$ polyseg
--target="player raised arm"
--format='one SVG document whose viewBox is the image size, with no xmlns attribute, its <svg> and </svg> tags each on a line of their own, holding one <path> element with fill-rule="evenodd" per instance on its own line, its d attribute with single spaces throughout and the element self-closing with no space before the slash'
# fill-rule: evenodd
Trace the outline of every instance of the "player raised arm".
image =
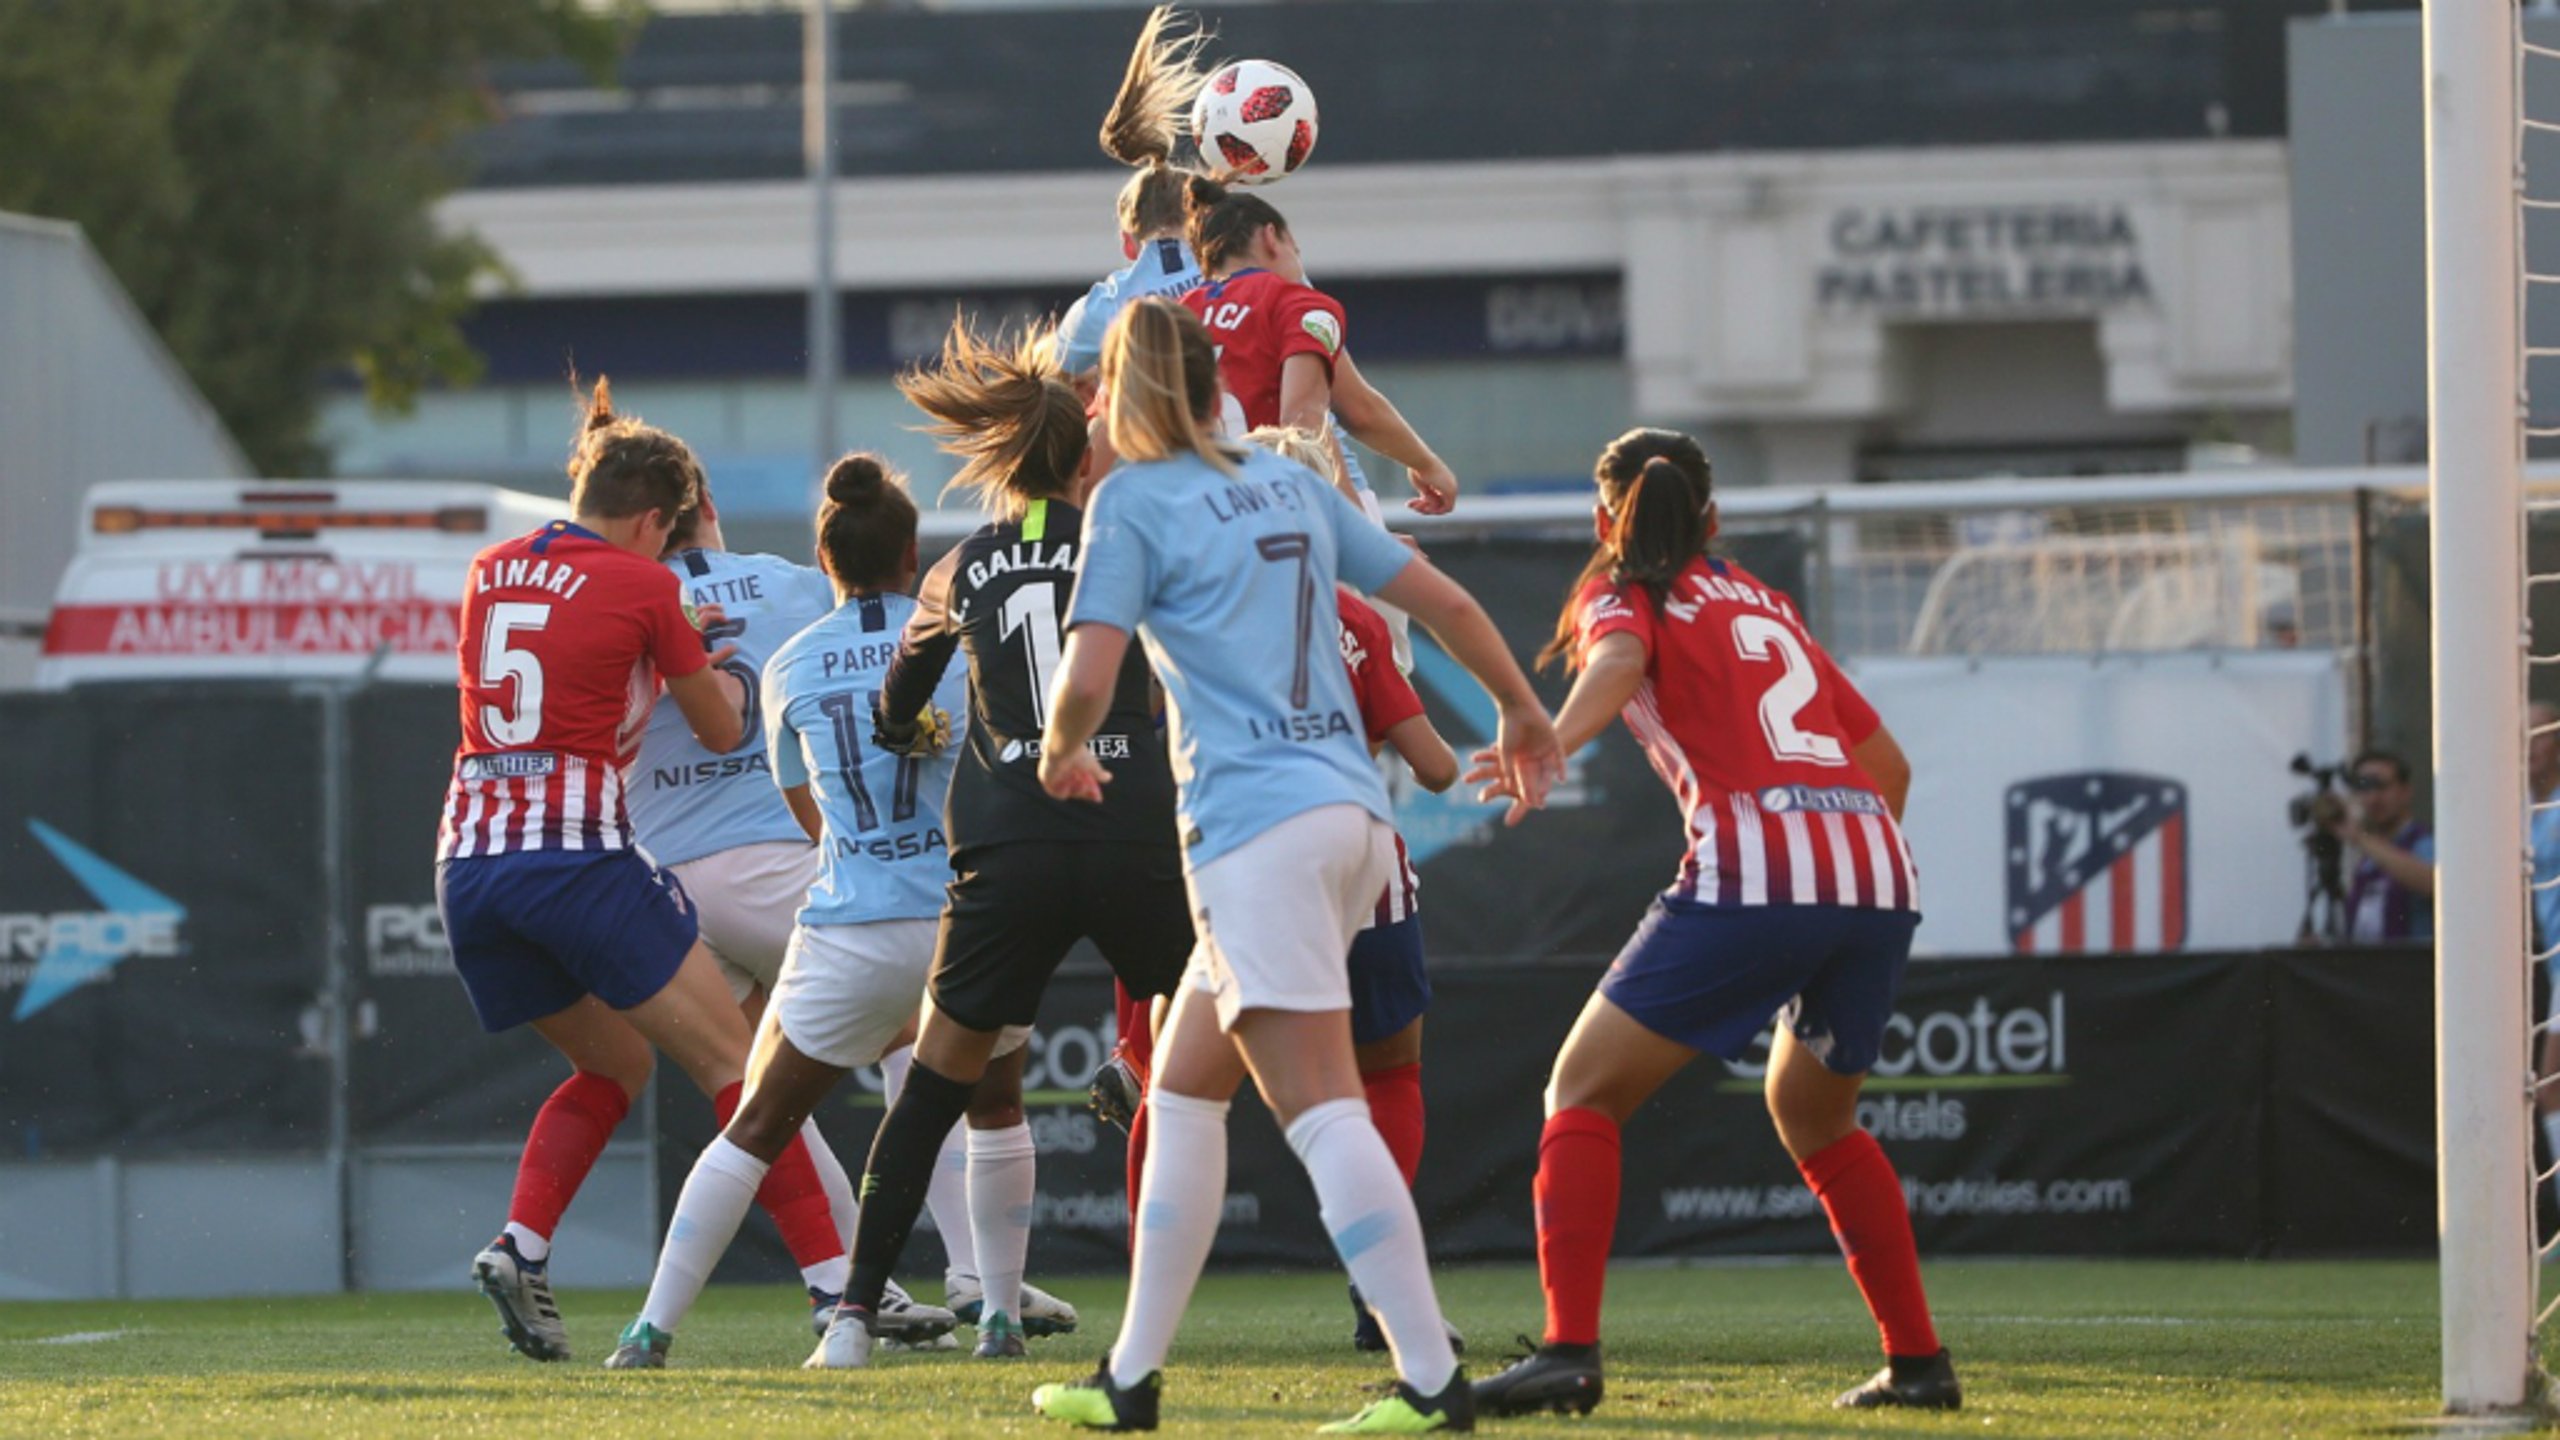
<svg viewBox="0 0 2560 1440">
<path fill-rule="evenodd" d="M 1493 623 L 1473 597 L 1424 558 L 1414 555 L 1397 575 L 1374 593 L 1417 619 L 1470 673 L 1497 703 L 1500 717 L 1494 752 L 1510 804 L 1504 822 L 1514 826 L 1542 804 L 1549 789 L 1563 776 L 1564 762 L 1553 723 Z"/>
<path fill-rule="evenodd" d="M 1599 737 L 1632 700 L 1644 680 L 1648 657 L 1644 642 L 1631 632 L 1620 632 L 1604 637 L 1587 652 L 1572 690 L 1556 716 L 1555 729 L 1561 754 L 1573 755 Z M 1513 799 L 1497 749 L 1486 747 L 1473 752 L 1464 780 L 1482 786 L 1477 797 L 1485 802 Z"/>
<path fill-rule="evenodd" d="M 1459 487 L 1457 477 L 1408 423 L 1389 399 L 1367 382 L 1347 350 L 1336 358 L 1331 383 L 1332 412 L 1352 437 L 1406 468 L 1416 495 L 1407 505 L 1421 514 L 1447 514 L 1454 509 Z"/>
</svg>

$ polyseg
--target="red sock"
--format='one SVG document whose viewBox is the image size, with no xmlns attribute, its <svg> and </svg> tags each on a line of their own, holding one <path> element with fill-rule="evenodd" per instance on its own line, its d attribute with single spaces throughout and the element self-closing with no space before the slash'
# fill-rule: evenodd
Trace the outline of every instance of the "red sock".
<svg viewBox="0 0 2560 1440">
<path fill-rule="evenodd" d="M 1905 1194 L 1893 1166 L 1873 1137 L 1862 1129 L 1856 1131 L 1799 1163 L 1804 1180 L 1825 1209 L 1852 1276 L 1878 1324 L 1886 1355 L 1920 1359 L 1941 1350 L 1923 1289 Z"/>
<path fill-rule="evenodd" d="M 1425 1107 L 1419 1062 L 1368 1073 L 1361 1077 L 1374 1124 L 1388 1148 L 1409 1190 L 1414 1185 L 1423 1153 L 1425 1136 Z"/>
<path fill-rule="evenodd" d="M 1609 1118 L 1594 1110 L 1571 1107 L 1548 1117 L 1542 1132 L 1534 1194 L 1541 1279 L 1547 1302 L 1546 1342 L 1585 1345 L 1597 1343 L 1605 1279 L 1620 1194 L 1621 1158 L 1619 1127 Z"/>
<path fill-rule="evenodd" d="M 774 1221 L 797 1266 L 806 1269 L 846 1254 L 828 1199 L 803 1140 L 796 1132 L 784 1150 L 775 1158 L 757 1192 L 756 1201 Z M 725 1128 L 742 1099 L 743 1082 L 733 1082 L 713 1098 L 716 1122 Z"/>
<path fill-rule="evenodd" d="M 1118 1033 L 1120 1049 L 1135 1068 L 1142 1083 L 1150 1079 L 1153 1044 L 1153 1002 L 1149 998 L 1133 996 L 1115 981 L 1115 1027 Z"/>
<path fill-rule="evenodd" d="M 630 1098 L 618 1083 L 590 1072 L 574 1071 L 541 1106 L 526 1142 L 509 1208 L 509 1221 L 548 1239 L 555 1234 L 559 1220 L 630 1107 Z"/>
<path fill-rule="evenodd" d="M 1151 999 L 1134 996 L 1115 980 L 1115 1025 L 1119 1035 L 1119 1048 L 1134 1065 L 1143 1083 L 1150 1081 L 1153 1041 Z M 1147 1141 L 1149 1109 L 1142 1103 L 1131 1122 L 1125 1164 L 1132 1252 L 1135 1247 Z"/>
</svg>

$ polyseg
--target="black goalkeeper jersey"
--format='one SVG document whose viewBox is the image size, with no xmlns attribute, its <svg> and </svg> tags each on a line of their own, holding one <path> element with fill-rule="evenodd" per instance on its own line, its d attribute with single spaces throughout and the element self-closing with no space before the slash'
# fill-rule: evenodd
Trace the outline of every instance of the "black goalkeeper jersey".
<svg viewBox="0 0 2560 1440">
<path fill-rule="evenodd" d="M 1113 775 L 1100 804 L 1052 799 L 1040 786 L 1037 769 L 1050 683 L 1060 660 L 1081 535 L 1081 511 L 1058 500 L 1032 501 L 1021 520 L 992 523 L 971 534 L 927 573 L 882 693 L 885 714 L 913 716 L 928 702 L 956 647 L 968 652 L 970 711 L 962 756 L 953 778 L 944 826 L 955 862 L 970 848 L 1029 839 L 1176 845 L 1175 790 L 1163 737 L 1155 717 L 1149 669 L 1141 646 L 1131 643 L 1108 712 L 1090 746 Z"/>
</svg>

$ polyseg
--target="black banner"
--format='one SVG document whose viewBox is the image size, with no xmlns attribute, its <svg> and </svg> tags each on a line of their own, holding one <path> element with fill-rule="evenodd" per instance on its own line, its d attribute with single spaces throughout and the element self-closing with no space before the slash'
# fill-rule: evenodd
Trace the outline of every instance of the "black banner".
<svg viewBox="0 0 2560 1440">
<path fill-rule="evenodd" d="M 1917 962 L 1861 1114 L 1904 1171 L 1923 1244 L 1938 1253 L 2310 1254 L 2423 1252 L 2432 1237 L 2431 960 L 2424 950 Z M 324 703 L 278 690 L 108 689 L 0 700 L 0 967 L 0 1146 L 15 1157 L 192 1150 L 317 1150 L 327 1139 Z M 1677 837 L 1666 805 L 1659 839 L 1594 802 L 1541 817 L 1553 844 L 1491 826 L 1428 853 L 1425 910 L 1438 984 L 1424 1077 L 1434 1123 L 1418 1199 L 1445 1259 L 1517 1259 L 1531 1250 L 1530 1192 L 1545 1072 L 1603 963 L 1639 914 Z M 388 686 L 349 702 L 343 887 L 356 1001 L 352 1114 L 358 1143 L 512 1142 L 563 1066 L 531 1033 L 484 1037 L 471 1019 L 433 916 L 432 831 L 455 723 L 449 692 Z M 1701 1062 L 1630 1125 L 1621 1255 L 1821 1253 L 1830 1238 L 1767 1123 L 1752 1066 Z M 1042 1160 L 1037 1264 L 1051 1272 L 1117 1266 L 1126 1252 L 1121 1140 L 1083 1111 L 1081 1088 L 1110 1043 L 1107 981 L 1079 967 L 1052 988 L 1028 1083 Z M 1270 1120 L 1248 1096 L 1236 1106 L 1223 1263 L 1330 1264 L 1306 1182 Z M 710 1130 L 705 1105 L 671 1083 L 662 1092 L 662 1177 L 669 1199 Z M 860 1077 L 821 1118 L 847 1166 L 858 1171 L 878 1114 L 877 1075 Z M 1442 547 L 1508 609 L 1544 608 L 1543 588 L 1486 584 L 1513 557 L 1493 545 Z M 1631 756 L 1602 745 L 1577 777 L 1586 795 L 1659 793 Z M 1486 965 L 1483 956 L 1580 958 Z"/>
<path fill-rule="evenodd" d="M 325 916 L 314 900 L 320 867 L 318 707 L 273 694 L 196 687 L 0 697 L 0 925 L 0 1153 L 15 1159 L 108 1152 L 316 1148 L 325 1143 L 327 1076 L 309 1019 L 325 977 Z"/>
<path fill-rule="evenodd" d="M 568 1073 L 567 1063 L 527 1026 L 495 1037 L 482 1033 L 451 963 L 434 893 L 436 830 L 460 729 L 454 691 L 444 687 L 387 686 L 363 692 L 350 703 L 355 762 L 349 788 L 349 930 L 357 996 L 351 1128 L 362 1142 L 404 1144 L 519 1141 L 536 1107 Z"/>
<path fill-rule="evenodd" d="M 1859 1113 L 1900 1169 L 1925 1253 L 2120 1256 L 2421 1254 L 2432 1244 L 2431 963 L 2426 951 L 2028 958 L 1915 963 Z M 1531 1196 L 1546 1071 L 1598 975 L 1597 965 L 1447 969 L 1438 975 L 1424 1070 L 1431 1132 L 1416 1196 L 1436 1259 L 1514 1262 L 1534 1251 Z M 1754 1062 L 1702 1061 L 1670 1085 L 1627 1127 L 1618 1256 L 1820 1254 L 1834 1247 L 1825 1220 L 1770 1128 Z M 1122 1140 L 1082 1111 L 1082 1082 L 1106 1044 L 1108 982 L 1068 976 L 1052 987 L 1029 1080 L 1041 1164 L 1033 1268 L 1043 1274 L 1116 1267 L 1126 1261 Z M 1214 1256 L 1231 1267 L 1332 1265 L 1304 1172 L 1249 1091 L 1233 1112 L 1226 1217 Z M 710 1128 L 699 1101 L 662 1105 L 661 1193 L 668 1208 Z M 821 1119 L 848 1168 L 858 1173 L 878 1109 L 876 1077 L 860 1077 Z M 732 1256 L 731 1276 L 771 1275 L 781 1252 L 759 1221 Z M 938 1249 L 920 1237 L 907 1273 L 931 1279 Z"/>
</svg>

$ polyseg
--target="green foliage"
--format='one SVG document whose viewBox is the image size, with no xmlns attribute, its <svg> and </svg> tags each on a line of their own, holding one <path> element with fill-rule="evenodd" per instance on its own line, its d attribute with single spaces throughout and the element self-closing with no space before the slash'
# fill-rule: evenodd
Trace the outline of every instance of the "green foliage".
<svg viewBox="0 0 2560 1440">
<path fill-rule="evenodd" d="M 495 256 L 477 238 L 438 230 L 432 205 L 461 182 L 460 142 L 497 116 L 482 79 L 489 60 L 565 57 L 603 80 L 639 22 L 640 0 L 599 7 L 572 0 L 0 0 L 0 209 L 77 221 L 257 466 L 268 474 L 316 473 L 327 461 L 313 434 L 319 390 L 329 370 L 352 366 L 377 406 L 404 409 L 427 383 L 468 383 L 480 367 L 458 328 L 477 288 L 504 278 Z"/>
<path fill-rule="evenodd" d="M 1488 1421 L 1478 1432 L 1517 1440 L 1719 1436 L 1985 1435 L 2023 1440 L 2172 1436 L 2391 1435 L 2436 1410 L 2436 1270 L 2428 1264 L 1937 1262 L 1926 1270 L 1939 1322 L 1966 1384 L 1966 1409 L 1954 1417 L 1834 1412 L 1828 1401 L 1878 1365 L 1876 1332 L 1836 1259 L 1784 1267 L 1616 1268 L 1607 1307 L 1608 1400 L 1589 1418 Z M 447 1293 L 247 1301 L 0 1305 L 0 1434 L 115 1440 L 160 1433 L 200 1440 L 618 1437 L 664 1440 L 1077 1435 L 1028 1412 L 1034 1384 L 1086 1375 L 1117 1332 L 1120 1279 L 1037 1276 L 1081 1309 L 1078 1334 L 1033 1342 L 1028 1361 L 975 1362 L 967 1352 L 883 1356 L 865 1373 L 802 1372 L 811 1341 L 796 1286 L 713 1287 L 682 1330 L 665 1373 L 610 1373 L 597 1369 L 640 1294 L 573 1291 L 562 1298 L 576 1358 L 538 1366 L 508 1353 L 489 1307 L 459 1283 Z M 1296 1438 L 1358 1409 L 1387 1370 L 1383 1357 L 1354 1354 L 1340 1275 L 1210 1275 L 1193 1303 L 1166 1374 L 1166 1434 Z M 1541 1317 L 1535 1273 L 1511 1267 L 1441 1271 L 1434 1281 L 1451 1318 L 1470 1333 L 1469 1371 L 1485 1375 Z M 88 1343 L 35 1343 L 81 1332 L 113 1336 Z"/>
</svg>

